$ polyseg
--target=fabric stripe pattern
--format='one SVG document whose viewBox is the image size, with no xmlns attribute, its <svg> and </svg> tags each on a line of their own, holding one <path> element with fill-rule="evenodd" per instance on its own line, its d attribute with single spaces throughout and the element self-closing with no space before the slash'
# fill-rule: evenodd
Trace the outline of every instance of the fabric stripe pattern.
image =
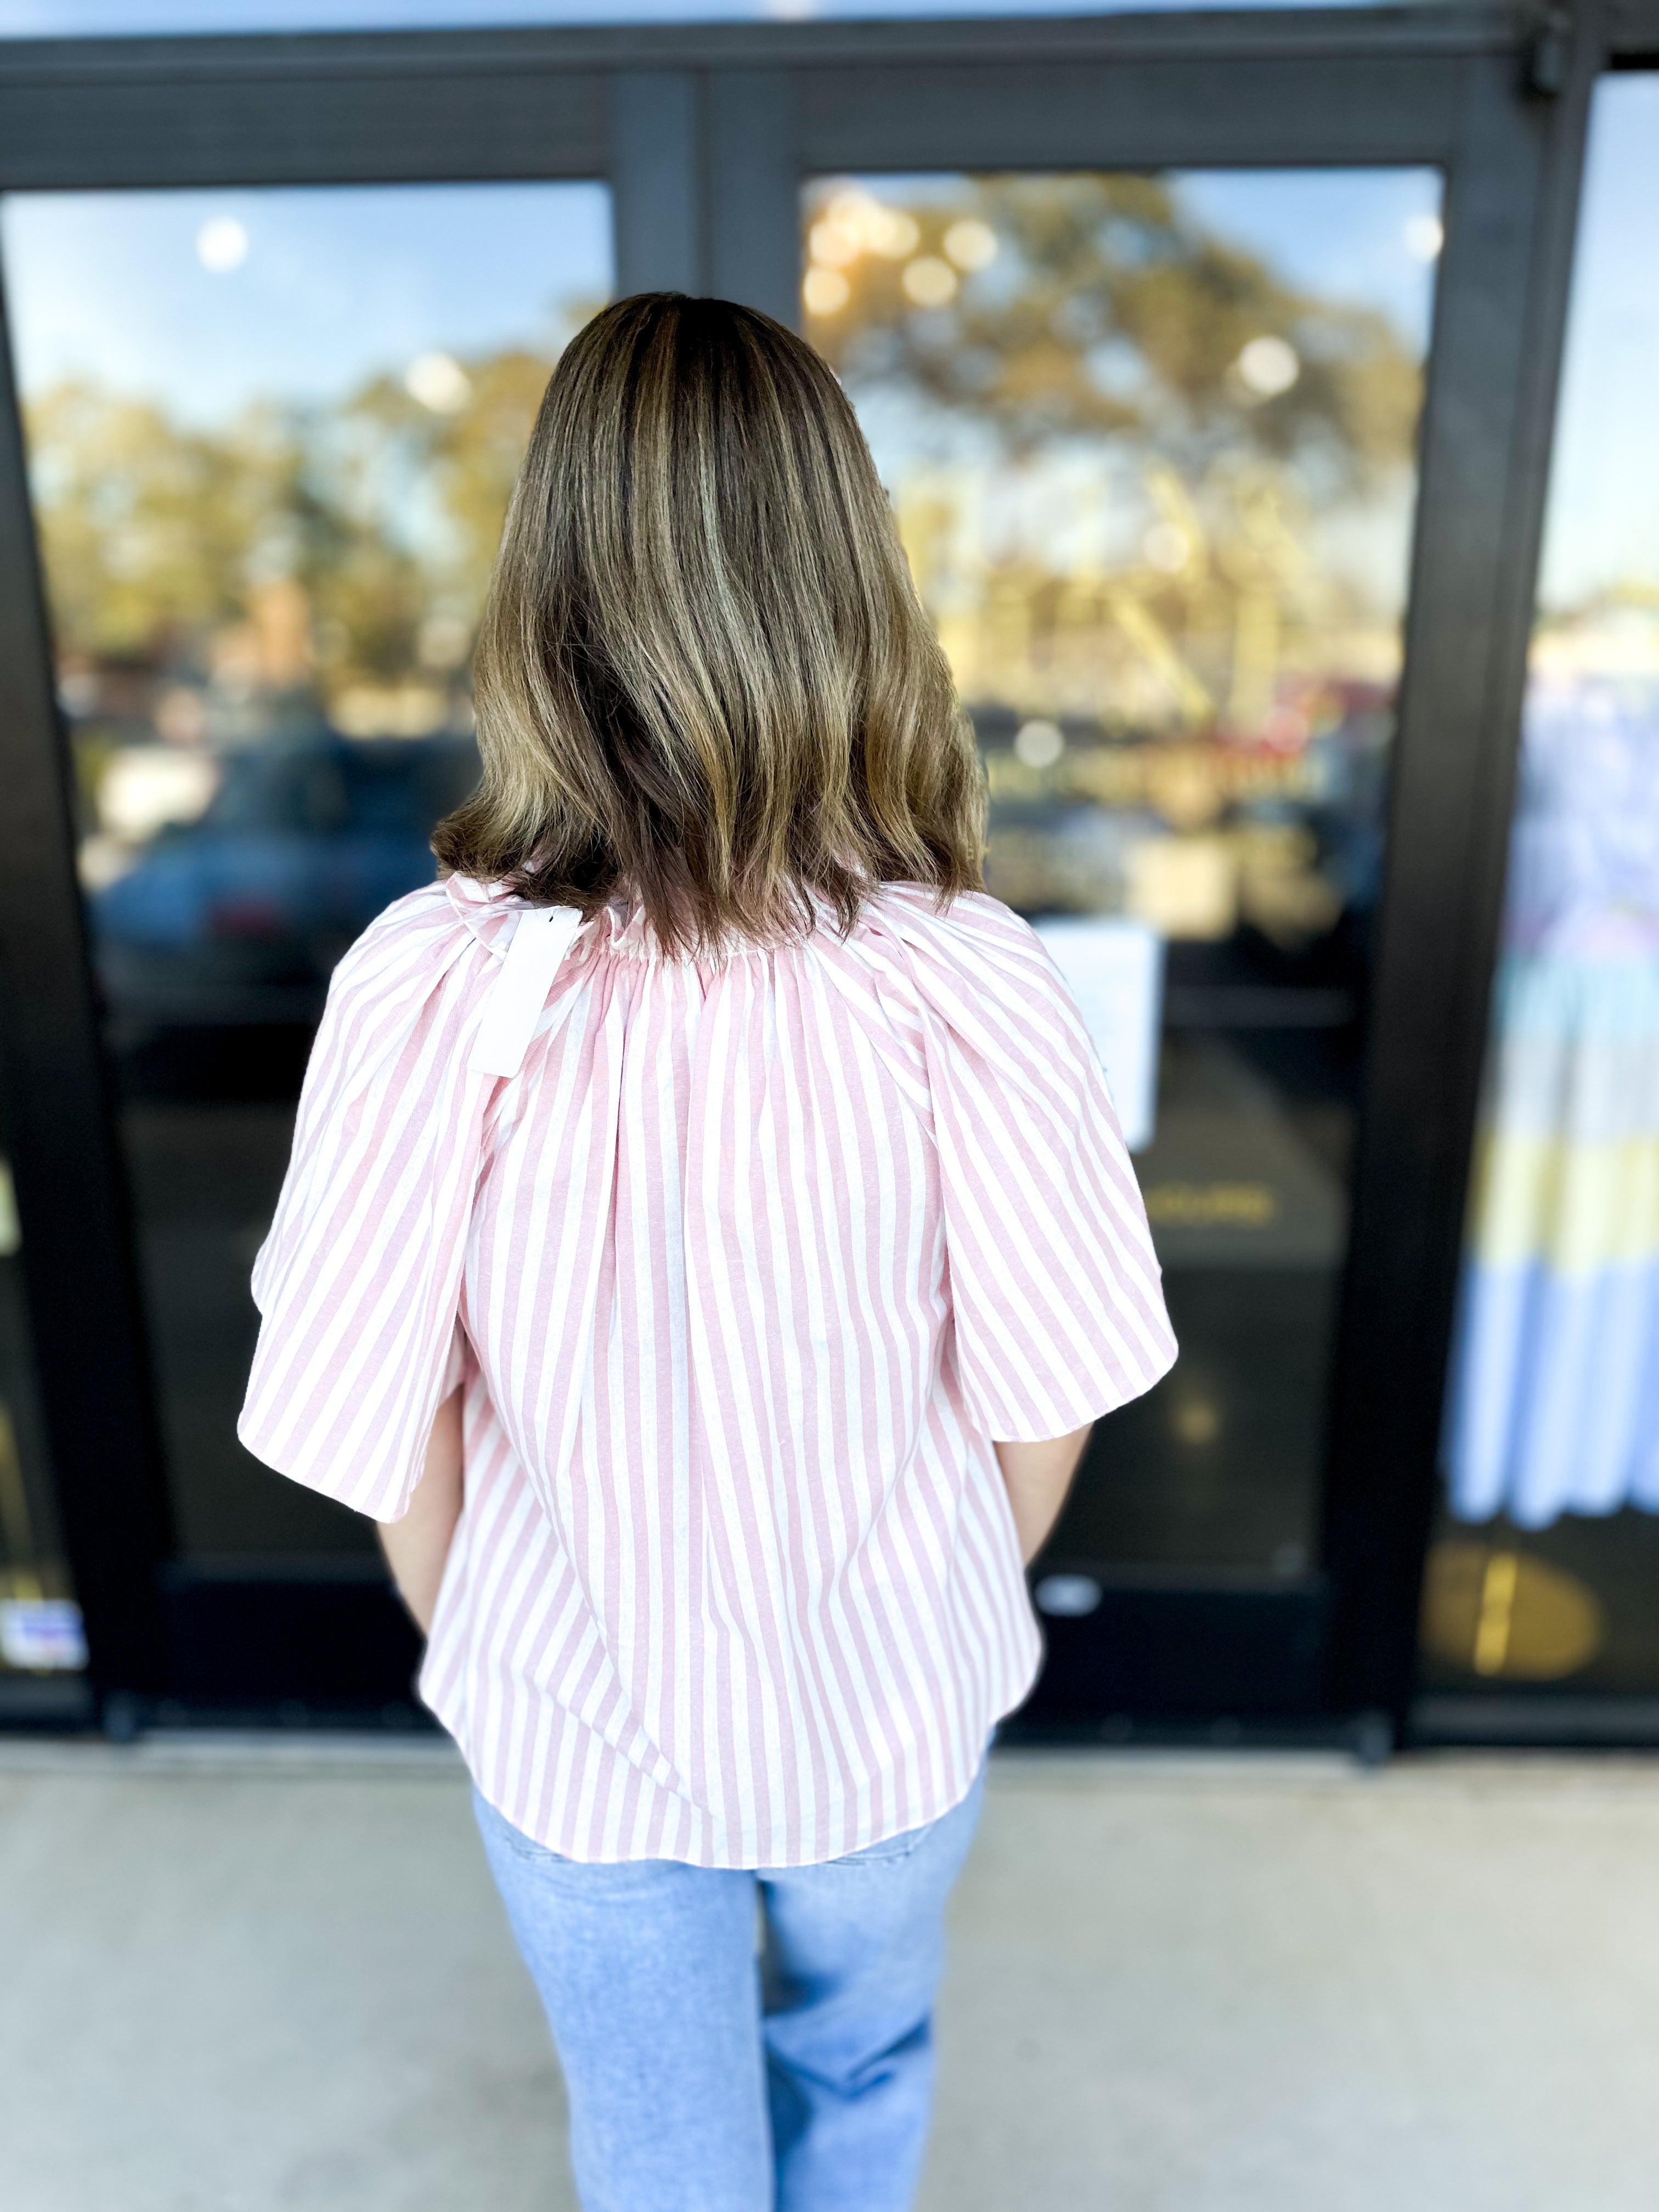
<svg viewBox="0 0 1659 2212">
<path fill-rule="evenodd" d="M 437 1406 L 464 1389 L 465 1496 L 420 1681 L 488 1802 L 541 1844 L 580 1861 L 666 1857 L 711 1867 L 787 1866 L 834 1857 L 939 1817 L 969 1789 L 990 1727 L 1027 1694 L 1041 1652 L 993 1441 L 1062 1435 L 1149 1389 L 1175 1357 L 1143 1207 L 1098 1061 L 1069 992 L 1035 933 L 994 899 L 887 885 L 843 939 L 828 923 L 782 946 L 738 945 L 704 963 L 663 957 L 637 916 L 609 907 L 575 933 L 553 975 L 516 1076 L 489 1073 L 477 1040 L 526 905 L 497 888 L 453 877 L 389 908 L 339 964 L 304 1086 L 289 1170 L 253 1279 L 263 1327 L 239 1433 L 267 1465 L 383 1521 L 408 1510 Z"/>
</svg>

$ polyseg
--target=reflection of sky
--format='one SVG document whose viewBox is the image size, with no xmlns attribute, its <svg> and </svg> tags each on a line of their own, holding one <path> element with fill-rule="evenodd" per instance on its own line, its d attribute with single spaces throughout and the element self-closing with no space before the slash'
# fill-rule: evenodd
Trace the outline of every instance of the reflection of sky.
<svg viewBox="0 0 1659 2212">
<path fill-rule="evenodd" d="M 0 0 L 0 36 L 137 35 L 146 33 L 502 25 L 779 20 L 836 20 L 936 16 L 1054 15 L 1110 12 L 1114 5 L 1138 9 L 1194 4 L 1194 0 Z M 1328 4 L 1328 0 L 1264 0 L 1267 5 Z M 1195 0 L 1198 6 L 1246 4 L 1248 0 Z"/>
<path fill-rule="evenodd" d="M 1187 208 L 1216 234 L 1255 252 L 1288 285 L 1332 301 L 1381 310 L 1414 352 L 1426 347 L 1433 288 L 1433 267 L 1410 252 L 1407 225 L 1439 212 L 1442 183 L 1437 172 L 1425 168 L 1185 172 L 1171 177 Z"/>
<path fill-rule="evenodd" d="M 563 335 L 568 307 L 604 297 L 612 283 L 608 192 L 599 184 L 555 183 L 17 195 L 6 198 L 0 219 L 21 381 L 33 394 L 69 376 L 163 401 L 173 416 L 203 422 L 228 416 L 256 395 L 309 401 L 332 398 L 382 369 L 400 372 L 422 350 L 487 353 L 520 343 L 544 351 Z M 217 275 L 202 266 L 196 244 L 204 222 L 228 216 L 243 225 L 248 252 L 239 267 Z"/>
<path fill-rule="evenodd" d="M 1605 78 L 1596 90 L 1547 530 L 1541 592 L 1546 605 L 1565 607 L 1623 581 L 1659 585 L 1659 78 L 1635 74 Z"/>
</svg>

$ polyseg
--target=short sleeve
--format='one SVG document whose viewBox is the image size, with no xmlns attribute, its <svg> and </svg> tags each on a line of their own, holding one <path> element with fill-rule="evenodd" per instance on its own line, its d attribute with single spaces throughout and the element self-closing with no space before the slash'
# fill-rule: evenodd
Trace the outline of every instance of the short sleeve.
<svg viewBox="0 0 1659 2212">
<path fill-rule="evenodd" d="M 995 1440 L 1036 1440 L 1067 1433 L 1148 1390 L 1176 1356 L 1143 1203 L 1097 1053 L 1069 988 L 1036 933 L 1000 902 L 975 894 L 903 932 L 921 1007 L 939 1166 L 958 1382 L 969 1419 Z"/>
<path fill-rule="evenodd" d="M 436 889 L 397 902 L 350 950 L 336 969 L 302 1088 L 292 1152 L 272 1225 L 255 1261 L 252 1287 L 262 1327 L 237 1433 L 247 1449 L 273 1469 L 384 1522 L 401 1517 L 423 1470 L 433 1415 L 459 1376 L 459 1297 L 489 1080 L 469 1072 L 466 1045 L 495 963 Z"/>
</svg>

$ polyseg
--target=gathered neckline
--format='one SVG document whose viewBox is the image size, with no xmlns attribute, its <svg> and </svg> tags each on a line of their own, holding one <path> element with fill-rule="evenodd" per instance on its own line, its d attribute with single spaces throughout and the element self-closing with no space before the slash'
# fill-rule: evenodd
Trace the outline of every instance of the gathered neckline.
<svg viewBox="0 0 1659 2212">
<path fill-rule="evenodd" d="M 832 903 L 816 894 L 809 894 L 817 917 L 811 930 L 771 942 L 758 942 L 733 935 L 723 948 L 699 952 L 669 952 L 656 943 L 642 909 L 631 909 L 626 900 L 612 900 L 583 921 L 573 940 L 573 947 L 643 964 L 707 971 L 725 967 L 733 961 L 766 957 L 811 945 L 827 930 L 840 942 L 848 942 L 864 931 L 869 909 L 885 894 L 902 890 L 926 891 L 924 885 L 882 884 L 869 896 L 849 939 L 842 939 L 835 927 L 837 918 Z M 454 912 L 477 939 L 495 951 L 501 924 L 510 916 L 538 910 L 535 904 L 503 884 L 453 873 L 442 879 L 442 887 Z"/>
</svg>

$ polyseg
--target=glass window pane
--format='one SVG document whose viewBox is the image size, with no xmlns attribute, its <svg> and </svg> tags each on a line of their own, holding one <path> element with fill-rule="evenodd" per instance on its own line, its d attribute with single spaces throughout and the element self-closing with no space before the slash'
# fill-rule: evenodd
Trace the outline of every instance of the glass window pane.
<svg viewBox="0 0 1659 2212">
<path fill-rule="evenodd" d="M 432 877 L 428 832 L 477 777 L 467 667 L 479 601 L 533 411 L 563 339 L 605 300 L 612 282 L 608 197 L 596 184 L 13 197 L 0 215 L 33 487 L 81 814 L 81 869 L 116 1066 L 182 1547 L 192 1556 L 371 1550 L 365 1523 L 256 1466 L 234 1431 L 256 1329 L 247 1273 L 276 1200 L 304 1060 L 333 962 L 382 906 Z"/>
<path fill-rule="evenodd" d="M 1659 1689 L 1659 441 L 1652 398 L 1659 385 L 1659 243 L 1650 217 L 1659 193 L 1659 77 L 1604 79 L 1595 95 L 1526 709 L 1504 921 L 1468 1228 L 1468 1253 L 1446 1431 L 1447 1507 L 1430 1562 L 1424 1622 L 1427 1682 L 1459 1692 L 1544 1684 L 1652 1694 Z"/>
<path fill-rule="evenodd" d="M 1347 1186 L 1414 492 L 1414 446 L 1440 223 L 1438 177 L 1418 171 L 863 177 L 817 181 L 805 195 L 805 324 L 840 372 L 872 442 L 912 565 L 978 732 L 993 797 L 988 887 L 1038 922 L 1089 1009 L 1137 1159 L 1183 1356 L 1164 1385 L 1102 1425 L 1050 1556 L 1296 1575 L 1312 1565 L 1334 1310 L 1347 1238 Z"/>
</svg>

